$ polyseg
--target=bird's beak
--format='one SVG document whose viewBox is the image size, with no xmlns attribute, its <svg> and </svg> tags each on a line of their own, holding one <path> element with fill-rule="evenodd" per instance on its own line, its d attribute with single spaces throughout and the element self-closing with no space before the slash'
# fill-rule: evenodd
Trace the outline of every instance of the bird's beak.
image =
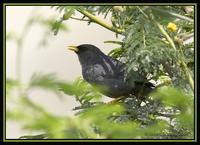
<svg viewBox="0 0 200 145">
<path fill-rule="evenodd" d="M 76 47 L 78 46 L 68 46 L 68 49 L 75 52 L 78 52 L 80 50 Z"/>
</svg>

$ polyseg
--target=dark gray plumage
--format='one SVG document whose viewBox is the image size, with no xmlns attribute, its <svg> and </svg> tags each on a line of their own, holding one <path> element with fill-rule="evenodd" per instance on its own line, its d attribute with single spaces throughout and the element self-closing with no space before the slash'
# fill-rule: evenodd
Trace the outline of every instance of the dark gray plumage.
<svg viewBox="0 0 200 145">
<path fill-rule="evenodd" d="M 80 63 L 82 67 L 82 74 L 84 79 L 89 83 L 101 86 L 107 89 L 103 89 L 102 93 L 106 95 L 107 96 L 114 98 L 122 96 L 127 96 L 131 94 L 137 95 L 142 92 L 143 94 L 141 95 L 145 95 L 151 91 L 154 86 L 152 83 L 139 80 L 138 81 L 130 82 L 126 75 L 124 68 L 125 65 L 121 62 L 111 57 L 106 55 L 97 48 L 96 46 L 88 44 L 84 44 L 76 47 L 74 46 L 70 46 L 69 50 L 70 49 L 76 52 L 78 56 Z"/>
</svg>

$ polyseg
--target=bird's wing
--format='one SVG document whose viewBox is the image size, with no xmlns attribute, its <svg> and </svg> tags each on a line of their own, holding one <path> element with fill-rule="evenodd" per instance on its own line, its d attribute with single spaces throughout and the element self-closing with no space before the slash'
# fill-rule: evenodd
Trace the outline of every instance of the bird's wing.
<svg viewBox="0 0 200 145">
<path fill-rule="evenodd" d="M 105 56 L 107 57 L 102 60 L 104 60 L 104 64 L 106 64 L 106 66 L 110 69 L 108 69 L 109 71 L 107 72 L 108 76 L 106 77 L 110 78 L 114 78 L 123 79 L 125 78 L 124 74 L 125 76 L 125 65 L 121 62 L 120 61 L 109 56 Z"/>
<path fill-rule="evenodd" d="M 120 70 L 124 70 L 125 64 L 118 60 L 114 58 L 108 56 L 109 59 L 116 68 Z"/>
<path fill-rule="evenodd" d="M 89 82 L 94 82 L 98 79 L 96 78 L 103 77 L 106 75 L 106 71 L 104 67 L 103 66 L 99 64 L 95 64 L 95 65 L 88 66 L 83 68 L 82 70 L 83 78 Z"/>
<path fill-rule="evenodd" d="M 104 87 L 103 89 L 104 94 L 106 94 L 106 95 L 111 97 L 114 98 L 121 96 L 125 96 L 131 93 L 132 91 L 132 87 L 123 81 L 118 79 L 113 79 L 102 77 L 97 77 L 99 78 L 96 78 L 97 83 L 98 81 L 98 85 L 100 85 Z"/>
<path fill-rule="evenodd" d="M 137 94 L 141 92 L 142 90 L 142 95 L 145 95 L 152 91 L 155 87 L 155 85 L 150 82 L 148 82 L 146 78 L 140 74 L 138 73 L 140 72 L 136 71 L 132 70 L 132 71 L 128 73 L 130 74 L 126 74 L 125 69 L 125 64 L 113 58 L 109 57 L 109 58 L 113 63 L 119 71 L 121 73 L 117 74 L 123 76 L 122 78 L 126 84 L 127 84 L 130 86 L 128 87 L 132 89 L 132 92 L 131 93 Z"/>
<path fill-rule="evenodd" d="M 98 82 L 102 80 L 103 79 L 110 79 L 123 81 L 124 80 L 120 77 L 123 77 L 123 74 L 120 74 L 120 70 L 117 69 L 112 67 L 113 66 L 109 64 L 111 63 L 106 62 L 106 64 L 97 64 L 85 67 L 84 66 L 83 73 L 82 72 L 84 79 L 90 82 Z"/>
</svg>

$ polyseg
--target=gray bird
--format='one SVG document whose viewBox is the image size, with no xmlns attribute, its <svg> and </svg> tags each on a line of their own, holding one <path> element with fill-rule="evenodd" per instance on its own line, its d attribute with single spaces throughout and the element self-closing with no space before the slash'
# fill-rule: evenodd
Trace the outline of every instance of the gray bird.
<svg viewBox="0 0 200 145">
<path fill-rule="evenodd" d="M 100 92 L 109 97 L 114 98 L 125 96 L 129 96 L 131 94 L 137 96 L 142 95 L 140 96 L 145 96 L 153 90 L 154 86 L 152 83 L 148 82 L 142 78 L 135 80 L 131 80 L 127 75 L 125 72 L 125 64 L 119 61 L 118 60 L 106 55 L 102 52 L 101 53 L 100 49 L 93 45 L 89 44 L 81 44 L 83 45 L 75 46 L 69 46 L 69 50 L 71 50 L 75 52 L 78 56 L 82 69 L 82 75 L 85 80 L 89 83 L 93 85 L 97 85 L 103 88 L 105 88 Z M 140 75 L 136 72 L 132 72 L 136 75 Z"/>
</svg>

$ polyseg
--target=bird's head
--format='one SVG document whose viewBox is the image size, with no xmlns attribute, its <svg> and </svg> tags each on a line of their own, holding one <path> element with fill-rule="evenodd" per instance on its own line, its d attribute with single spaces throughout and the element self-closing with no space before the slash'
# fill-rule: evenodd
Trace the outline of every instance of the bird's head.
<svg viewBox="0 0 200 145">
<path fill-rule="evenodd" d="M 80 63 L 82 64 L 80 65 L 89 65 L 94 64 L 99 62 L 97 61 L 101 61 L 103 56 L 105 55 L 104 53 L 100 51 L 100 49 L 93 45 L 89 44 L 81 44 L 83 45 L 75 46 L 68 46 L 68 49 L 75 52 L 78 55 Z"/>
</svg>

